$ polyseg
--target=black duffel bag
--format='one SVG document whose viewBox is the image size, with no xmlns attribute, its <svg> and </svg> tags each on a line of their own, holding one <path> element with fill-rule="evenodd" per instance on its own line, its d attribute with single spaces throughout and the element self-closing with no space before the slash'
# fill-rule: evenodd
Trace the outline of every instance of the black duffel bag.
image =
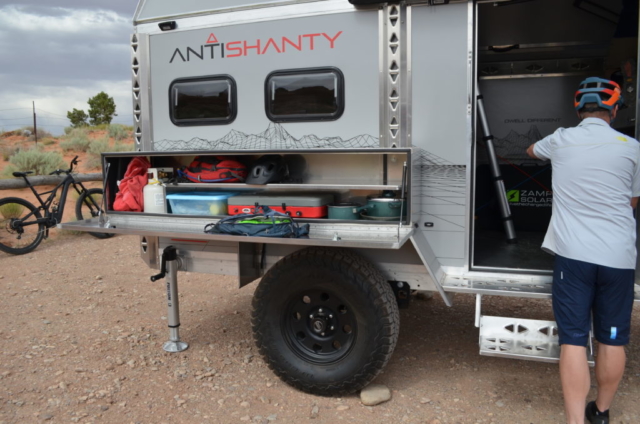
<svg viewBox="0 0 640 424">
<path fill-rule="evenodd" d="M 290 238 L 300 238 L 309 235 L 309 224 L 298 225 L 289 215 L 275 211 L 266 206 L 259 206 L 250 214 L 242 214 L 226 217 L 214 224 L 209 224 L 205 226 L 204 233 L 215 234 L 223 234 L 247 236 Z"/>
</svg>

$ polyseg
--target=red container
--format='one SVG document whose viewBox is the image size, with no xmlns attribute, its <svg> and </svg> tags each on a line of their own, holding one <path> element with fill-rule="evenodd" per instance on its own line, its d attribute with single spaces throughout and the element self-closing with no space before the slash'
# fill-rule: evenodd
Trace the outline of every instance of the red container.
<svg viewBox="0 0 640 424">
<path fill-rule="evenodd" d="M 325 218 L 328 214 L 328 205 L 334 202 L 334 198 L 332 194 L 248 194 L 246 195 L 238 195 L 228 199 L 228 211 L 229 215 L 234 215 L 246 213 L 253 213 L 257 206 L 267 206 L 273 210 L 287 214 L 293 217 L 308 218 Z"/>
</svg>

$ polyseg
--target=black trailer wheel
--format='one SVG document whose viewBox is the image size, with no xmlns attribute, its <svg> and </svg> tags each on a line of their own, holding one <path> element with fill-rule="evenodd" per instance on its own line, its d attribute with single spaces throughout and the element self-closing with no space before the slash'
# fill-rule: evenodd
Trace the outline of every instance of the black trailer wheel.
<svg viewBox="0 0 640 424">
<path fill-rule="evenodd" d="M 253 297 L 252 325 L 255 340 L 260 352 L 271 369 L 285 382 L 305 392 L 328 396 L 344 395 L 361 389 L 376 377 L 389 360 L 396 345 L 399 329 L 399 311 L 393 291 L 377 269 L 360 256 L 348 250 L 321 248 L 307 248 L 285 257 L 269 270 L 260 283 Z"/>
</svg>

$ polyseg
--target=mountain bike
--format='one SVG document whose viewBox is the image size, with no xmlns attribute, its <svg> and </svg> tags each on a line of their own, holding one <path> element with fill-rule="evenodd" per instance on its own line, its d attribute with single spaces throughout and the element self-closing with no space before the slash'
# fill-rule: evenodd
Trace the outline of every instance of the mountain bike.
<svg viewBox="0 0 640 424">
<path fill-rule="evenodd" d="M 73 186 L 79 196 L 77 201 L 75 210 L 77 219 L 82 220 L 99 216 L 103 211 L 101 207 L 103 190 L 98 188 L 87 189 L 81 182 L 75 180 L 72 174 L 74 166 L 78 164 L 78 155 L 70 162 L 70 168 L 66 170 L 57 169 L 48 175 L 67 175 L 53 190 L 38 193 L 27 177 L 33 171 L 21 172 L 14 172 L 13 176 L 18 178 L 22 177 L 37 199 L 40 205 L 36 207 L 30 202 L 21 198 L 11 197 L 0 199 L 0 250 L 15 255 L 25 254 L 34 250 L 49 233 L 49 229 L 61 222 L 65 207 L 69 187 Z M 111 237 L 115 234 L 89 232 L 92 236 L 103 239 Z M 59 201 L 55 201 L 59 188 L 63 188 Z M 49 196 L 44 200 L 41 196 Z"/>
</svg>

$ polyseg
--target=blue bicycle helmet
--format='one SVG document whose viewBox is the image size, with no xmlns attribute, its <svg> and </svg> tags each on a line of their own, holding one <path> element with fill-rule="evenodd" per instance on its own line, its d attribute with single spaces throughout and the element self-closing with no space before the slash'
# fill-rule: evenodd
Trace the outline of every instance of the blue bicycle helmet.
<svg viewBox="0 0 640 424">
<path fill-rule="evenodd" d="M 575 95 L 574 105 L 576 110 L 579 111 L 584 108 L 586 104 L 593 103 L 598 105 L 598 107 L 611 111 L 616 105 L 621 106 L 623 103 L 620 86 L 616 82 L 598 77 L 590 77 L 581 82 L 578 90 Z"/>
</svg>

